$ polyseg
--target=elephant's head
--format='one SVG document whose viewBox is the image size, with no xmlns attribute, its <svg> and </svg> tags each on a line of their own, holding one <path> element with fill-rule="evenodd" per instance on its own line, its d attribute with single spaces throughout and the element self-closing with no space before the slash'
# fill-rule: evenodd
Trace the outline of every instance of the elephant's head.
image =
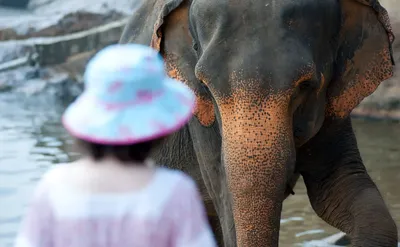
<svg viewBox="0 0 400 247">
<path fill-rule="evenodd" d="M 364 98 L 372 93 L 382 81 L 392 76 L 391 42 L 394 38 L 391 31 L 387 13 L 376 0 L 301 0 L 297 1 L 283 0 L 248 1 L 238 0 L 141 0 L 121 39 L 122 43 L 132 41 L 151 45 L 160 50 L 166 59 L 170 75 L 184 81 L 197 93 L 197 108 L 194 114 L 205 128 L 217 123 L 222 137 L 222 157 L 226 171 L 231 194 L 238 246 L 274 246 L 278 243 L 279 221 L 287 178 L 291 176 L 295 167 L 296 150 L 316 134 L 324 121 L 346 119 L 352 110 Z"/>
</svg>

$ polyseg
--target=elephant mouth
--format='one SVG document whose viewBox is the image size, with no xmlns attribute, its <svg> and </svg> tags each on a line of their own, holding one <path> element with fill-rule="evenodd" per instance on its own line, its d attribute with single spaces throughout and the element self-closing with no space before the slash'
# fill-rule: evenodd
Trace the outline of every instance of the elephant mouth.
<svg viewBox="0 0 400 247">
<path fill-rule="evenodd" d="M 300 147 L 306 143 L 311 137 L 310 130 L 308 130 L 298 126 L 294 126 L 294 133 L 293 131 L 294 142 L 296 147 Z"/>
<path fill-rule="evenodd" d="M 290 195 L 288 194 L 294 195 L 295 195 L 295 193 L 293 189 L 295 187 L 290 185 L 292 184 L 287 184 L 285 194 Z"/>
<path fill-rule="evenodd" d="M 309 122 L 299 124 L 295 123 L 294 122 L 293 131 L 293 136 L 295 145 L 297 148 L 302 146 L 310 140 L 318 131 L 321 126 L 323 121 L 317 121 L 319 122 L 313 121 L 307 121 Z"/>
</svg>

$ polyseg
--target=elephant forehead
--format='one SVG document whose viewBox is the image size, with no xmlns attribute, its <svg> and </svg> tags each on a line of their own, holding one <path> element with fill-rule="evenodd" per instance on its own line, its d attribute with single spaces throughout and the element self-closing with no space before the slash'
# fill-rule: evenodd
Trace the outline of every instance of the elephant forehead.
<svg viewBox="0 0 400 247">
<path fill-rule="evenodd" d="M 251 1 L 235 0 L 216 0 L 212 1 L 208 0 L 198 0 L 193 3 L 191 11 L 192 14 L 197 15 L 207 22 L 215 20 L 220 20 L 226 18 L 236 19 L 243 21 L 253 19 L 261 24 L 265 24 L 265 20 L 280 22 L 282 19 L 290 17 L 307 17 L 311 18 L 317 14 L 328 14 L 337 10 L 333 7 L 338 6 L 338 1 L 334 0 L 317 1 L 313 0 L 302 0 L 298 1 L 286 0 L 255 0 Z"/>
<path fill-rule="evenodd" d="M 268 11 L 268 7 L 272 8 L 281 7 L 290 1 L 274 0 L 261 0 L 263 1 L 257 0 L 252 1 L 234 0 L 218 0 L 214 1 L 206 0 L 196 0 L 193 5 L 195 8 L 193 9 L 194 13 L 213 12 L 217 12 L 223 10 L 226 12 L 238 10 L 247 10 L 251 9 L 255 10 L 257 9 L 263 11 Z M 262 7 L 262 9 L 259 8 Z"/>
<path fill-rule="evenodd" d="M 226 1 L 218 0 L 214 1 L 204 0 L 195 1 L 193 8 L 191 8 L 191 25 L 196 33 L 197 41 L 204 49 L 208 49 L 210 43 L 215 43 L 224 44 L 232 49 L 236 46 L 246 44 L 249 49 L 260 44 L 272 44 L 276 47 L 282 46 L 281 41 L 290 39 L 299 40 L 311 47 L 323 37 L 331 37 L 336 35 L 340 27 L 340 10 L 338 0 L 332 0 L 319 1 L 311 0 L 301 0 L 297 1 L 287 0 L 278 1 L 272 0 L 261 0 L 246 1 L 232 0 Z"/>
</svg>

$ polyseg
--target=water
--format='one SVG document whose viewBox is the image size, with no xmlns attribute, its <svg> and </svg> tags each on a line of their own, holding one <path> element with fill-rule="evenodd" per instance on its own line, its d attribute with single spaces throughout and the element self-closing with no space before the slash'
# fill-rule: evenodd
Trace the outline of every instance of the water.
<svg viewBox="0 0 400 247">
<path fill-rule="evenodd" d="M 77 158 L 78 154 L 68 151 L 71 142 L 67 134 L 61 126 L 59 121 L 64 105 L 50 97 L 19 97 L 14 94 L 8 94 L 2 93 L 0 97 L 0 247 L 7 247 L 11 246 L 33 188 L 40 177 L 48 168 L 56 163 L 66 162 Z M 400 222 L 400 194 L 397 187 L 400 180 L 400 124 L 379 122 L 370 122 L 355 120 L 354 125 L 362 155 L 370 174 L 380 189 L 396 222 Z M 296 195 L 290 197 L 285 201 L 282 216 L 281 237 L 280 246 L 292 246 L 296 243 L 302 243 L 306 241 L 323 238 L 339 232 L 318 218 L 311 208 L 307 197 L 304 184 L 300 180 L 295 189 Z"/>
</svg>

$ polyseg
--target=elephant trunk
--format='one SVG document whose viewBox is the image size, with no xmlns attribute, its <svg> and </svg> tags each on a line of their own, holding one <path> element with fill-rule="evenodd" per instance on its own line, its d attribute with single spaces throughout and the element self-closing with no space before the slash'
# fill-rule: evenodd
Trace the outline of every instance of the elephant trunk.
<svg viewBox="0 0 400 247">
<path fill-rule="evenodd" d="M 223 142 L 223 156 L 229 188 L 232 196 L 232 206 L 236 229 L 237 247 L 266 246 L 270 247 L 278 246 L 281 210 L 284 197 L 288 169 L 294 166 L 295 155 L 292 132 L 292 125 L 288 107 L 289 97 L 283 94 L 271 96 L 267 99 L 249 94 L 241 95 L 237 94 L 221 101 L 220 108 Z"/>
</svg>

